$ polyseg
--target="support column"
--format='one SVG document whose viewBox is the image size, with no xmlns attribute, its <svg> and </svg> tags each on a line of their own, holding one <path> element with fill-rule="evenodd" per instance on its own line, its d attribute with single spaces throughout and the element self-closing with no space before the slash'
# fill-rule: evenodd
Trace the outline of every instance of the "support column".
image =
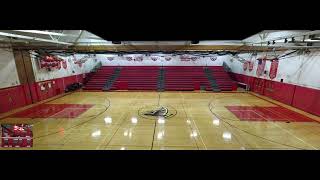
<svg viewBox="0 0 320 180">
<path fill-rule="evenodd" d="M 32 89 L 34 88 L 33 86 L 35 82 L 34 72 L 33 71 L 31 59 L 29 52 L 30 51 L 22 50 L 13 50 L 13 53 L 15 60 L 17 70 L 19 79 L 21 84 L 23 87 L 25 95 L 26 103 L 29 104 L 33 103 L 37 101 L 37 99 L 36 95 Z"/>
</svg>

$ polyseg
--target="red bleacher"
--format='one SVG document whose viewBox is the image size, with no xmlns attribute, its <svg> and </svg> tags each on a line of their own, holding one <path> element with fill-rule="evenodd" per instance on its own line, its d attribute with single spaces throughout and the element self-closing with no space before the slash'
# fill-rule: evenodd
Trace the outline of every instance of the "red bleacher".
<svg viewBox="0 0 320 180">
<path fill-rule="evenodd" d="M 231 91 L 232 89 L 233 82 L 228 73 L 225 71 L 223 66 L 208 66 L 208 70 L 209 68 L 212 72 L 213 77 L 215 80 L 217 84 L 222 91 Z"/>
<path fill-rule="evenodd" d="M 161 68 L 163 68 L 164 74 L 164 90 L 181 91 L 185 90 L 186 91 L 199 90 L 201 86 L 208 90 L 212 90 L 211 84 L 209 80 L 205 71 L 206 66 L 163 66 L 165 67 L 157 66 L 123 66 L 119 67 L 113 66 L 103 66 L 96 72 L 85 86 L 84 89 L 91 90 L 102 90 L 104 86 L 114 73 L 116 68 L 120 68 L 120 74 L 114 77 L 114 82 L 112 79 L 112 87 L 108 90 L 158 90 L 158 85 L 162 83 L 159 82 Z M 208 66 L 207 68 L 211 70 L 213 78 L 216 82 L 216 83 L 222 91 L 231 91 L 233 82 L 226 71 L 224 70 L 223 66 Z"/>
<path fill-rule="evenodd" d="M 116 67 L 110 66 L 102 66 L 101 68 L 97 70 L 98 71 L 94 73 L 89 81 L 85 85 L 84 90 L 102 90 L 102 89 L 106 83 L 106 82 L 113 73 Z"/>
<path fill-rule="evenodd" d="M 157 66 L 121 66 L 121 71 L 118 77 L 111 87 L 111 90 L 157 90 L 157 86 L 159 71 L 161 67 Z"/>
<path fill-rule="evenodd" d="M 162 68 L 164 68 L 165 76 L 164 74 L 165 80 L 165 90 L 199 90 L 200 86 L 210 87 L 210 84 L 204 72 L 204 67 L 202 66 L 167 66 Z"/>
</svg>

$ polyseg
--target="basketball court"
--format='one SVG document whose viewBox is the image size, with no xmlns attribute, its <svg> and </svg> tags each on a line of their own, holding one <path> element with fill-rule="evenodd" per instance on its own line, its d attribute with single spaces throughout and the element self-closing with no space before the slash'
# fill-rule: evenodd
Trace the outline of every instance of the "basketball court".
<svg viewBox="0 0 320 180">
<path fill-rule="evenodd" d="M 155 150 L 175 149 L 180 150 L 234 149 L 240 150 L 251 149 L 320 149 L 319 139 L 320 129 L 319 117 L 313 116 L 269 99 L 264 98 L 252 93 L 212 93 L 190 92 L 109 92 L 87 92 L 79 91 L 53 98 L 46 102 L 34 105 L 2 119 L 0 123 L 22 123 L 33 125 L 33 149 L 71 149 L 106 150 L 110 149 Z M 169 118 L 162 118 L 144 115 L 145 112 L 154 110 L 160 107 L 166 107 Z M 249 109 L 239 110 L 234 107 L 260 108 L 258 112 Z M 267 110 L 271 108 L 281 109 L 281 113 Z M 48 107 L 59 107 L 52 111 L 48 111 Z M 261 113 L 261 109 L 266 110 Z"/>
<path fill-rule="evenodd" d="M 219 46 L 230 50 L 219 50 L 213 45 L 174 45 L 163 45 L 163 54 L 155 53 L 152 45 L 142 45 L 151 52 L 131 53 L 132 47 L 141 50 L 142 46 L 132 44 L 122 47 L 124 52 L 108 53 L 113 47 L 92 45 L 90 51 L 80 45 L 76 47 L 76 55 L 60 50 L 55 52 L 37 49 L 36 46 L 28 48 L 15 47 L 3 50 L 3 68 L 0 69 L 2 82 L 0 91 L 1 105 L 0 122 L 2 126 L 2 146 L 0 150 L 267 150 L 320 150 L 319 81 L 319 73 L 315 69 L 319 67 L 318 50 L 293 52 L 289 46 L 285 49 L 268 48 L 269 42 L 278 41 L 292 37 L 298 38 L 313 33 L 300 31 L 284 36 L 270 35 L 264 49 L 259 46 L 254 49 L 237 44 L 228 47 L 220 45 Z M 11 128 L 18 132 L 26 130 L 24 125 L 32 126 L 32 136 L 10 136 Z M 192 52 L 173 54 L 170 48 L 182 47 Z M 42 32 L 66 38 L 65 32 Z M 202 49 L 212 52 L 211 56 L 191 49 L 198 51 Z M 239 45 L 245 50 L 228 52 L 233 48 L 237 49 Z M 7 32 L 3 32 L 0 36 L 15 36 Z M 21 30 L 20 33 L 40 33 L 35 30 L 31 32 Z M 20 141 L 29 146 L 16 145 Z M 253 35 L 250 40 L 258 37 Z M 289 56 L 295 53 L 295 57 Z"/>
</svg>

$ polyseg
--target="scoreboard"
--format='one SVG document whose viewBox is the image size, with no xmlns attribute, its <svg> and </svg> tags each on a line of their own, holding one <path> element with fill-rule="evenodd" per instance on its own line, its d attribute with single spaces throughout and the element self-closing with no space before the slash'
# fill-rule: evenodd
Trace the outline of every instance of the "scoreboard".
<svg viewBox="0 0 320 180">
<path fill-rule="evenodd" d="M 32 147 L 33 145 L 33 138 L 32 125 L 24 124 L 1 124 L 1 147 Z"/>
</svg>

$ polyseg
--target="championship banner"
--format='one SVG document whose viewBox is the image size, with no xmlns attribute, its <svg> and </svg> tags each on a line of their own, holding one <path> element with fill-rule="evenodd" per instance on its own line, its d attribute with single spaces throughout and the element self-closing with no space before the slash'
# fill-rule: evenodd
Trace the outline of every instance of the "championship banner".
<svg viewBox="0 0 320 180">
<path fill-rule="evenodd" d="M 199 57 L 191 57 L 190 59 L 193 61 L 195 61 L 199 59 Z"/>
<path fill-rule="evenodd" d="M 150 60 L 156 61 L 159 59 L 155 56 L 149 57 L 152 59 Z"/>
<path fill-rule="evenodd" d="M 133 59 L 134 58 L 129 56 L 124 58 L 128 59 L 126 60 L 128 61 L 132 61 Z"/>
<path fill-rule="evenodd" d="M 250 62 L 246 61 L 243 63 L 243 70 L 246 71 L 248 67 L 248 63 Z"/>
<path fill-rule="evenodd" d="M 258 60 L 258 64 L 256 74 L 257 76 L 261 76 L 263 74 L 265 67 L 266 62 L 266 58 L 259 58 Z"/>
<path fill-rule="evenodd" d="M 249 63 L 248 68 L 250 72 L 253 70 L 254 65 L 254 61 L 249 61 Z"/>
<path fill-rule="evenodd" d="M 40 68 L 44 68 L 48 70 L 49 71 L 57 69 L 60 69 L 61 68 L 61 64 L 60 64 L 63 59 L 59 58 L 56 56 L 45 56 L 43 57 L 38 60 Z"/>
<path fill-rule="evenodd" d="M 136 56 L 134 59 L 134 61 L 143 61 L 143 56 Z"/>
<path fill-rule="evenodd" d="M 181 55 L 180 58 L 181 61 L 190 61 L 191 59 L 192 58 L 186 55 Z"/>
<path fill-rule="evenodd" d="M 274 79 L 276 77 L 278 68 L 279 60 L 277 59 L 273 59 L 271 63 L 269 77 L 271 78 L 269 79 Z"/>
<path fill-rule="evenodd" d="M 217 60 L 217 56 L 214 56 L 209 58 L 211 59 L 209 60 L 213 61 Z"/>
<path fill-rule="evenodd" d="M 79 64 L 77 65 L 81 68 L 84 63 L 88 60 L 89 60 L 90 56 L 85 56 L 79 59 L 75 59 L 77 58 L 74 56 L 73 57 L 74 64 Z"/>
<path fill-rule="evenodd" d="M 114 60 L 114 57 L 107 57 L 107 60 L 112 61 Z"/>
</svg>

